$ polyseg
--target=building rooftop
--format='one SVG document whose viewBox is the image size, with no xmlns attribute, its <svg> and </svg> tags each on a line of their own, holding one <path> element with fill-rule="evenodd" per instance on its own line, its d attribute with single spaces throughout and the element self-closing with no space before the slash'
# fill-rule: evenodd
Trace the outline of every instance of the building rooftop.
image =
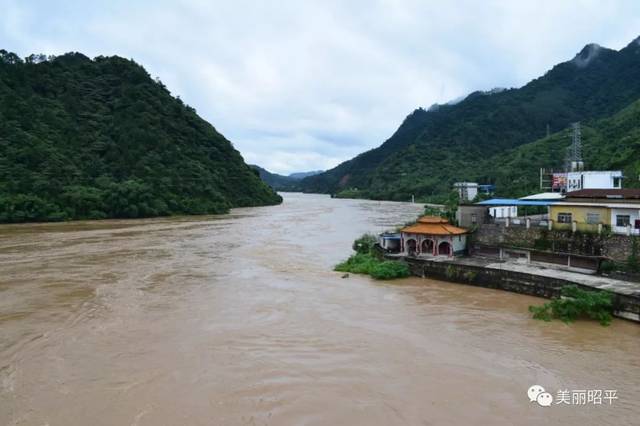
<svg viewBox="0 0 640 426">
<path fill-rule="evenodd" d="M 447 219 L 440 216 L 421 216 L 417 221 L 418 223 L 433 224 L 447 224 L 449 223 Z"/>
<path fill-rule="evenodd" d="M 449 224 L 447 220 L 443 218 L 435 216 L 424 216 L 419 219 L 417 223 L 403 228 L 400 232 L 410 233 L 432 235 L 457 235 L 466 234 L 468 230 Z"/>
<path fill-rule="evenodd" d="M 533 200 L 515 199 L 497 198 L 477 202 L 476 205 L 487 206 L 489 207 L 494 206 L 547 206 L 555 203 L 557 201 L 541 200 Z"/>
<path fill-rule="evenodd" d="M 589 171 L 582 170 L 578 171 L 572 171 L 568 173 L 573 173 L 586 174 L 584 175 L 591 174 L 608 174 L 618 176 L 622 176 L 622 171 L 618 170 L 612 171 L 603 171 L 605 170 L 599 171 Z"/>
<path fill-rule="evenodd" d="M 587 198 L 610 199 L 640 199 L 640 189 L 624 188 L 626 189 L 583 189 L 566 193 L 566 198 Z"/>
<path fill-rule="evenodd" d="M 577 202 L 563 201 L 550 204 L 553 206 L 564 206 L 587 207 L 600 207 L 618 209 L 633 209 L 638 210 L 640 207 L 640 203 L 614 203 L 612 202 L 608 203 L 604 200 L 600 200 L 600 202 L 596 201 L 587 201 Z"/>
<path fill-rule="evenodd" d="M 564 198 L 564 195 L 558 192 L 545 192 L 522 197 L 521 196 L 520 200 L 559 200 Z"/>
</svg>

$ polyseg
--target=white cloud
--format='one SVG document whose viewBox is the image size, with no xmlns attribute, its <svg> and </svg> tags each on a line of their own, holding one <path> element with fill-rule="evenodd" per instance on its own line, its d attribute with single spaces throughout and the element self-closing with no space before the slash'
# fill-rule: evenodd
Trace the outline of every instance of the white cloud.
<svg viewBox="0 0 640 426">
<path fill-rule="evenodd" d="M 58 54 L 73 50 L 92 56 L 116 54 L 135 59 L 223 133 L 247 159 L 279 173 L 331 167 L 383 142 L 413 109 L 452 99 L 478 89 L 519 86 L 540 75 L 556 63 L 569 59 L 590 41 L 618 49 L 631 41 L 640 25 L 640 3 L 633 1 L 523 2 L 489 1 L 438 2 L 417 0 L 355 1 L 232 1 L 114 1 L 101 3 L 76 1 L 58 2 L 30 2 L 0 0 L 0 47 L 25 55 L 37 52 Z"/>
</svg>

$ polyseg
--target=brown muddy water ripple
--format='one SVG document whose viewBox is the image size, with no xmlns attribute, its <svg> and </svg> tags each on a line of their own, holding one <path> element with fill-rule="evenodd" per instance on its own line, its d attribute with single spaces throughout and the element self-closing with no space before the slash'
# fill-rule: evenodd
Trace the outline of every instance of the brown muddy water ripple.
<svg viewBox="0 0 640 426">
<path fill-rule="evenodd" d="M 375 425 L 540 424 L 640 424 L 640 326 L 617 319 L 609 328 L 587 321 L 569 325 L 531 320 L 526 307 L 544 301 L 527 296 L 413 277 L 388 283 L 353 275 L 344 280 L 331 266 L 349 255 L 352 240 L 365 231 L 376 232 L 416 217 L 419 205 L 355 200 L 339 200 L 317 195 L 286 194 L 281 206 L 234 210 L 230 215 L 7 226 L 0 226 L 0 425 Z M 528 401 L 526 390 L 537 383 L 555 395 L 559 389 L 615 389 L 619 398 L 610 405 L 555 405 L 544 408 Z"/>
</svg>

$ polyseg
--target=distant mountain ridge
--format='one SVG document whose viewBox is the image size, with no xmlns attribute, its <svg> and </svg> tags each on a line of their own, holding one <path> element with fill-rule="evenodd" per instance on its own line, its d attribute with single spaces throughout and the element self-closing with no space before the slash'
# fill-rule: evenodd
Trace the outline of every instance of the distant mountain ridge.
<svg viewBox="0 0 640 426">
<path fill-rule="evenodd" d="M 0 49 L 0 222 L 50 221 L 73 219 L 128 218 L 178 214 L 224 213 L 233 207 L 277 204 L 282 198 L 261 181 L 256 173 L 246 165 L 239 152 L 212 126 L 197 115 L 196 111 L 171 94 L 159 80 L 154 81 L 140 64 L 118 57 L 98 57 L 93 60 L 79 53 L 70 53 L 57 57 L 32 55 L 24 60 L 12 53 Z"/>
<path fill-rule="evenodd" d="M 379 147 L 361 154 L 321 174 L 303 179 L 301 185 L 305 192 L 335 193 L 339 195 L 377 199 L 406 200 L 412 196 L 433 199 L 444 197 L 449 193 L 453 182 L 472 179 L 492 184 L 507 172 L 513 182 L 523 178 L 522 170 L 502 170 L 499 159 L 514 149 L 545 137 L 548 128 L 553 133 L 561 131 L 576 121 L 588 122 L 612 116 L 640 98 L 640 43 L 638 38 L 619 51 L 612 50 L 593 44 L 587 45 L 572 59 L 554 66 L 551 70 L 520 88 L 485 92 L 473 92 L 458 103 L 441 105 L 426 111 L 420 107 L 406 118 L 395 133 Z M 545 167 L 544 163 L 531 159 L 537 167 Z"/>
<path fill-rule="evenodd" d="M 261 179 L 268 185 L 275 190 L 280 191 L 285 191 L 289 192 L 301 190 L 300 182 L 303 178 L 316 175 L 322 173 L 322 171 L 299 172 L 290 174 L 286 176 L 270 172 L 262 167 L 255 165 L 250 165 L 253 169 L 258 171 Z"/>
<path fill-rule="evenodd" d="M 298 172 L 289 174 L 288 177 L 295 179 L 302 179 L 306 177 L 313 176 L 317 175 L 324 172 L 323 170 L 316 170 L 318 171 Z"/>
</svg>

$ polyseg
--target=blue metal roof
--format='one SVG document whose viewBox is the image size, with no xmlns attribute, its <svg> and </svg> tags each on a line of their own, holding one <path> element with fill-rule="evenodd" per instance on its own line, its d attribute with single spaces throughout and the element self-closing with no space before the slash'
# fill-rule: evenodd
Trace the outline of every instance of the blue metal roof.
<svg viewBox="0 0 640 426">
<path fill-rule="evenodd" d="M 486 200 L 476 203 L 477 205 L 494 206 L 548 206 L 553 204 L 559 200 L 551 201 L 526 200 L 516 199 L 496 198 L 492 199 Z"/>
</svg>

